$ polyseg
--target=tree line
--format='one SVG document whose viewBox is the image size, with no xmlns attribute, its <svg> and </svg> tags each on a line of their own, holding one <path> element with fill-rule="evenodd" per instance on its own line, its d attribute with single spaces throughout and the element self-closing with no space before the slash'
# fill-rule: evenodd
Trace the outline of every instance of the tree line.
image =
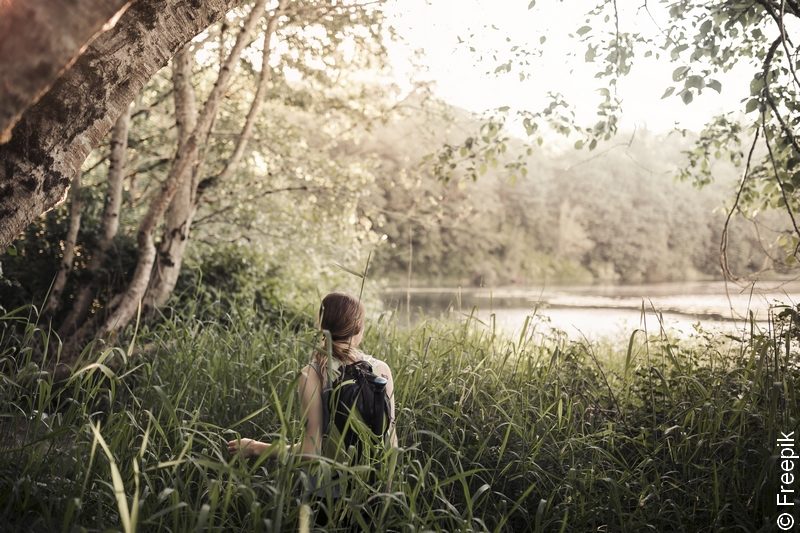
<svg viewBox="0 0 800 533">
<path fill-rule="evenodd" d="M 379 230 L 387 234 L 388 246 L 376 254 L 378 272 L 396 284 L 406 285 L 411 264 L 412 284 L 479 285 L 570 283 L 628 283 L 720 279 L 719 245 L 725 220 L 724 208 L 735 192 L 740 170 L 732 161 L 716 161 L 713 170 L 716 181 L 704 188 L 678 177 L 699 134 L 641 131 L 623 132 L 607 141 L 601 141 L 595 152 L 530 146 L 525 138 L 508 134 L 495 165 L 483 160 L 487 168 L 475 180 L 461 164 L 447 181 L 440 178 L 435 157 L 419 158 L 418 154 L 438 155 L 428 147 L 452 145 L 482 129 L 481 117 L 412 94 L 401 111 L 361 147 L 379 161 L 378 177 L 364 210 L 371 210 Z M 787 231 L 785 212 L 769 208 L 754 218 L 739 214 L 731 222 L 730 268 L 743 275 L 782 276 L 788 272 L 787 257 L 776 239 Z"/>
</svg>

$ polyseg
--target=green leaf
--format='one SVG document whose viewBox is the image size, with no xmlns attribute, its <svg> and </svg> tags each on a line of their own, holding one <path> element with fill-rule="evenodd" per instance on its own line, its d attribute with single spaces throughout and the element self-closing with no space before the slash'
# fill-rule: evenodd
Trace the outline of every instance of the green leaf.
<svg viewBox="0 0 800 533">
<path fill-rule="evenodd" d="M 494 72 L 497 73 L 505 71 L 506 72 L 510 72 L 511 68 L 511 62 L 510 60 L 496 67 L 496 68 Z"/>
<path fill-rule="evenodd" d="M 759 75 L 755 76 L 750 84 L 750 91 L 751 95 L 756 95 L 760 94 L 764 86 L 764 82 L 763 78 Z"/>
<path fill-rule="evenodd" d="M 580 150 L 583 146 L 584 145 L 584 141 L 583 140 L 579 140 L 575 142 L 574 147 L 576 150 Z"/>
<path fill-rule="evenodd" d="M 585 52 L 585 61 L 588 62 L 593 62 L 596 56 L 596 47 L 591 45 L 587 48 L 586 54 Z"/>
<path fill-rule="evenodd" d="M 716 92 L 721 93 L 721 90 L 722 86 L 720 82 L 716 80 L 712 79 L 706 83 L 706 86 L 710 88 L 715 90 Z"/>
<path fill-rule="evenodd" d="M 527 136 L 528 135 L 532 135 L 536 128 L 535 129 L 535 125 L 528 116 L 523 121 L 523 127 L 525 128 Z"/>
<path fill-rule="evenodd" d="M 754 111 L 758 108 L 759 104 L 759 103 L 758 99 L 754 98 L 752 98 L 747 102 L 745 110 L 745 113 L 748 114 Z"/>
<path fill-rule="evenodd" d="M 670 87 L 668 88 L 667 88 L 661 98 L 663 99 L 668 97 L 672 95 L 674 93 L 675 89 L 675 87 Z"/>
<path fill-rule="evenodd" d="M 702 89 L 705 85 L 705 81 L 703 77 L 697 75 L 687 76 L 685 83 L 685 87 L 690 88 Z"/>
<path fill-rule="evenodd" d="M 577 35 L 582 36 L 591 31 L 591 27 L 587 25 L 584 25 L 577 30 Z"/>
<path fill-rule="evenodd" d="M 531 0 L 528 6 L 528 10 L 529 10 L 535 7 L 536 1 L 537 0 Z"/>
<path fill-rule="evenodd" d="M 682 66 L 684 67 L 679 67 L 673 71 L 672 77 L 673 81 L 679 81 L 683 79 L 689 71 L 689 67 L 687 66 Z"/>
<path fill-rule="evenodd" d="M 687 105 L 691 103 L 693 99 L 693 95 L 691 91 L 685 90 L 681 93 L 681 97 L 685 105 L 686 103 Z"/>
<path fill-rule="evenodd" d="M 101 447 L 108 458 L 114 494 L 117 502 L 117 506 L 121 523 L 124 531 L 128 533 L 135 530 L 135 523 L 132 524 L 130 510 L 128 506 L 126 493 L 123 481 L 115 459 L 99 430 L 99 422 L 97 428 L 93 423 L 91 426 L 95 440 Z"/>
</svg>

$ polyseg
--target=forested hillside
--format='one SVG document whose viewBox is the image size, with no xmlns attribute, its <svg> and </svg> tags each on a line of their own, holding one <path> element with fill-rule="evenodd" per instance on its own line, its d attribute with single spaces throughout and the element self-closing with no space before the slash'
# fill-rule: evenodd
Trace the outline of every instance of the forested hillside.
<svg viewBox="0 0 800 533">
<path fill-rule="evenodd" d="M 386 124 L 372 130 L 360 147 L 361 153 L 376 158 L 376 177 L 369 195 L 359 205 L 373 222 L 377 231 L 388 235 L 388 245 L 377 250 L 378 271 L 396 283 L 407 283 L 410 257 L 412 284 L 525 284 L 602 281 L 612 283 L 674 281 L 720 277 L 719 244 L 725 217 L 724 206 L 730 205 L 741 171 L 729 162 L 719 160 L 713 169 L 714 182 L 702 188 L 676 178 L 696 135 L 642 131 L 626 132 L 592 152 L 534 144 L 531 148 L 512 137 L 498 164 L 474 181 L 460 171 L 447 181 L 438 178 L 430 157 L 446 143 L 456 143 L 477 132 L 483 123 L 466 112 L 412 96 L 401 104 Z M 766 212 L 749 221 L 739 214 L 733 219 L 728 261 L 735 272 L 750 273 L 781 266 L 780 254 L 774 249 L 775 230 L 785 226 L 784 213 Z M 525 164 L 525 173 L 503 164 L 521 159 Z"/>
</svg>

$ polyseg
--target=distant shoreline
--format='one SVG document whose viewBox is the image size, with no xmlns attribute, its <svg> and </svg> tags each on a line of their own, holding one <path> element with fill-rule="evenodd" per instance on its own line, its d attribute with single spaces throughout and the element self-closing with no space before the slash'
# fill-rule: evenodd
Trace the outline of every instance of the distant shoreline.
<svg viewBox="0 0 800 533">
<path fill-rule="evenodd" d="M 800 300 L 800 281 L 763 281 L 753 289 L 740 287 L 723 281 L 710 281 L 672 282 L 636 285 L 561 285 L 545 287 L 531 287 L 509 286 L 492 288 L 460 287 L 392 287 L 379 291 L 384 304 L 391 307 L 404 308 L 410 303 L 410 308 L 435 313 L 456 307 L 462 309 L 476 308 L 483 312 L 539 312 L 545 315 L 550 311 L 584 311 L 602 314 L 654 313 L 692 321 L 730 323 L 747 319 L 752 315 L 759 324 L 767 323 L 769 310 L 781 305 L 793 305 Z"/>
</svg>

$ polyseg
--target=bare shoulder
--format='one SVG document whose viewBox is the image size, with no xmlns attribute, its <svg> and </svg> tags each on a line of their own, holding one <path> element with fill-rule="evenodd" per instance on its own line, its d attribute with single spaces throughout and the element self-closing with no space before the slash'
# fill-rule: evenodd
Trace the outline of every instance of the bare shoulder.
<svg viewBox="0 0 800 533">
<path fill-rule="evenodd" d="M 388 378 L 391 376 L 391 370 L 387 363 L 370 355 L 365 355 L 365 359 L 371 364 L 374 373 L 382 376 Z"/>
<path fill-rule="evenodd" d="M 317 370 L 311 363 L 307 364 L 300 370 L 299 385 L 304 385 L 308 383 L 318 383 L 320 380 Z"/>
</svg>

